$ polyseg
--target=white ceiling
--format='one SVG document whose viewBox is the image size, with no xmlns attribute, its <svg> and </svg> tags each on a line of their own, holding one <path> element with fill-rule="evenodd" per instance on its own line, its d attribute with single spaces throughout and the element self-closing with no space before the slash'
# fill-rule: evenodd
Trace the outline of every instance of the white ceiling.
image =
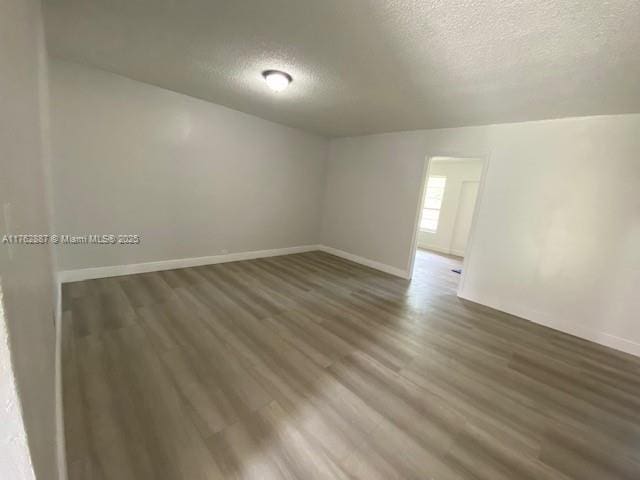
<svg viewBox="0 0 640 480">
<path fill-rule="evenodd" d="M 412 129 L 482 124 L 595 114 L 640 112 L 640 0 L 91 0 L 45 0 L 46 30 L 51 55 L 80 62 L 286 124 L 330 136 L 341 136 Z M 272 93 L 261 79 L 261 71 L 272 68 L 286 70 L 295 80 L 284 93 Z"/>
</svg>

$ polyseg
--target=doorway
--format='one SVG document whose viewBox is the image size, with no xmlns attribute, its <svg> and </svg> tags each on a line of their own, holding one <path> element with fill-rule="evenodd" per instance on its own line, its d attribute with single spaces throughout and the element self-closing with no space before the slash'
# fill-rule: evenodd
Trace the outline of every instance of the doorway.
<svg viewBox="0 0 640 480">
<path fill-rule="evenodd" d="M 449 266 L 450 271 L 461 273 L 463 260 L 467 251 L 481 182 L 484 171 L 484 160 L 480 158 L 437 156 L 427 160 L 427 166 L 416 225 L 414 252 L 412 263 L 414 269 L 424 269 L 436 264 Z"/>
</svg>

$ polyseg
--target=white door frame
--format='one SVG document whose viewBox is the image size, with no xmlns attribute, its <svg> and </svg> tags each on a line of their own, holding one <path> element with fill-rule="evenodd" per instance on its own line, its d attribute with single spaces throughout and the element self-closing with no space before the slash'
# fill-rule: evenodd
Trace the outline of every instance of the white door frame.
<svg viewBox="0 0 640 480">
<path fill-rule="evenodd" d="M 439 154 L 430 154 L 425 157 L 422 173 L 421 183 L 414 221 L 414 226 L 412 238 L 410 246 L 410 254 L 409 263 L 407 267 L 407 278 L 411 279 L 413 275 L 418 238 L 418 234 L 422 208 L 428 173 L 430 162 L 432 158 L 443 157 L 447 157 L 463 159 L 477 159 L 482 160 L 483 164 L 479 184 L 478 192 L 473 212 L 472 221 L 463 261 L 462 274 L 458 289 L 458 294 L 462 291 L 465 281 L 466 274 L 472 252 L 472 248 L 475 235 L 478 213 L 480 210 L 484 195 L 485 184 L 490 163 L 490 159 L 491 155 L 487 153 L 479 155 L 441 153 Z"/>
</svg>

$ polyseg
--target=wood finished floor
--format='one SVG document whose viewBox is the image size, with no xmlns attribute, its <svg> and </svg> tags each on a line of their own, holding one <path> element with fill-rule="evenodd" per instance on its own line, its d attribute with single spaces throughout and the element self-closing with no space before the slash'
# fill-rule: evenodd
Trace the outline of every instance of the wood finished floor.
<svg viewBox="0 0 640 480">
<path fill-rule="evenodd" d="M 70 480 L 331 479 L 578 479 L 583 480 L 640 479 L 640 360 L 455 297 L 459 261 L 420 250 L 412 283 L 319 252 L 65 284 L 63 288 L 63 361 L 65 429 Z"/>
</svg>

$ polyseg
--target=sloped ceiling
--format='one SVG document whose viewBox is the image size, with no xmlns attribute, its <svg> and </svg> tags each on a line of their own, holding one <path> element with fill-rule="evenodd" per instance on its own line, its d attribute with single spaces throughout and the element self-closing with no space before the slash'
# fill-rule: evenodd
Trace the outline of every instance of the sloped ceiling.
<svg viewBox="0 0 640 480">
<path fill-rule="evenodd" d="M 414 129 L 471 125 L 583 115 L 640 112 L 640 0 L 152 0 L 44 0 L 49 53 L 56 57 L 86 64 L 282 123 L 328 136 L 341 136 Z M 272 93 L 261 79 L 261 71 L 272 68 L 286 70 L 295 80 L 284 93 Z"/>
</svg>

